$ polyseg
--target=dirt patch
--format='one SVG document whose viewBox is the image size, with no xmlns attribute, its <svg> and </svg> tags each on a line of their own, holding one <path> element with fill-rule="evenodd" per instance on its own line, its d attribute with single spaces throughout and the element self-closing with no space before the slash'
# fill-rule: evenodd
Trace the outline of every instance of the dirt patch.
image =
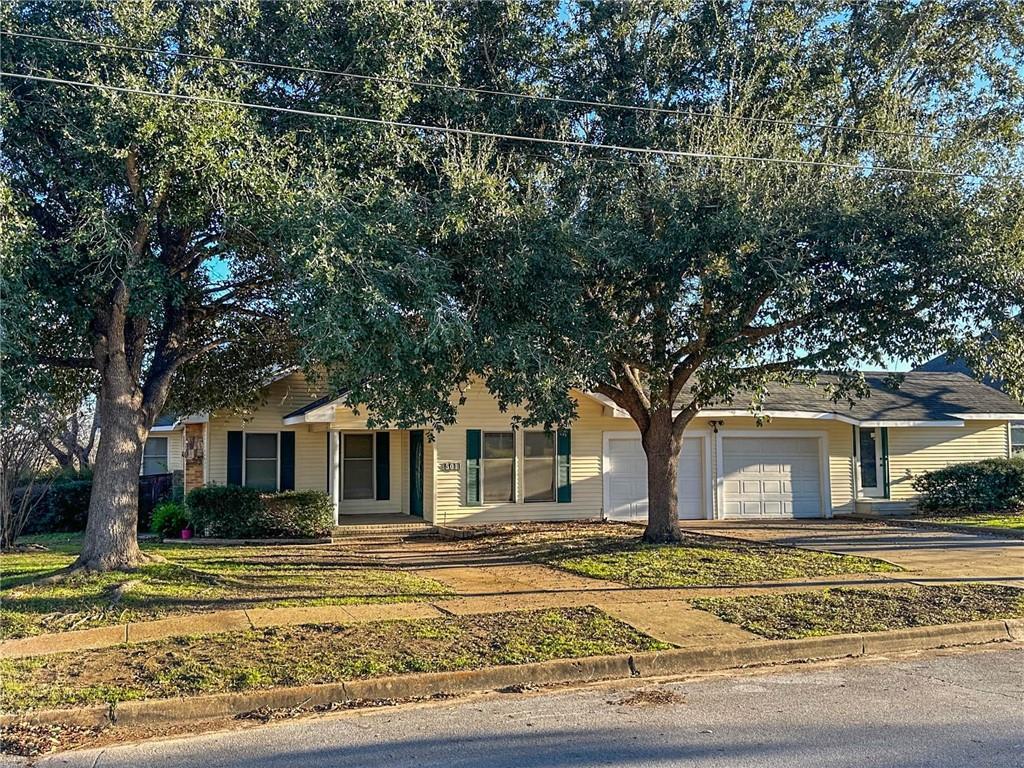
<svg viewBox="0 0 1024 768">
<path fill-rule="evenodd" d="M 618 700 L 609 700 L 608 703 L 617 706 L 631 706 L 635 707 L 658 706 L 677 704 L 685 704 L 685 698 L 672 691 L 661 689 L 639 689 L 628 696 Z"/>
<path fill-rule="evenodd" d="M 0 707 L 12 711 L 304 685 L 409 673 L 446 671 L 662 649 L 669 647 L 592 607 L 438 617 L 433 619 L 269 628 L 195 637 L 184 637 L 49 657 L 0 661 Z"/>
</svg>

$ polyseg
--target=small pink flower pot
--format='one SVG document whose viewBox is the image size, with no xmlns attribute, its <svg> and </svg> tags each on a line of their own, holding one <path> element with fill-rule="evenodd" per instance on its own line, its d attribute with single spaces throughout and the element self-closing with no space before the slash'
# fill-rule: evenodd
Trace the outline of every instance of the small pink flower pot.
<svg viewBox="0 0 1024 768">
<path fill-rule="evenodd" d="M 192 538 L 192 531 L 187 528 L 181 531 L 181 540 L 188 540 Z"/>
</svg>

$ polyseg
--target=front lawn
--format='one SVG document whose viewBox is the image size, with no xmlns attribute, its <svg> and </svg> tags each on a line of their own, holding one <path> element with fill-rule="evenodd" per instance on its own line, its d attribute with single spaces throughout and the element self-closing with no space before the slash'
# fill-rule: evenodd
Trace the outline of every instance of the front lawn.
<svg viewBox="0 0 1024 768">
<path fill-rule="evenodd" d="M 618 524 L 564 524 L 560 526 L 511 526 L 474 541 L 484 547 L 593 578 L 617 581 L 636 587 L 723 586 L 848 574 L 899 571 L 897 566 L 878 560 L 688 533 L 682 543 L 667 545 L 646 545 L 639 540 L 641 529 L 635 526 Z"/>
<path fill-rule="evenodd" d="M 41 578 L 53 574 L 73 562 L 81 538 L 65 535 L 28 540 L 45 543 L 47 550 L 0 554 L 0 637 L 9 638 L 158 618 L 172 615 L 238 608 L 432 600 L 449 596 L 449 588 L 438 581 L 395 569 L 372 567 L 346 549 L 332 545 L 232 547 L 144 544 L 144 550 L 161 554 L 168 562 L 146 565 L 132 573 L 81 574 L 50 585 L 32 585 Z"/>
<path fill-rule="evenodd" d="M 331 682 L 407 673 L 464 670 L 496 665 L 512 665 L 556 659 L 657 650 L 670 647 L 593 608 L 589 607 L 444 617 L 426 620 L 390 621 L 365 624 L 280 627 L 197 637 L 185 637 L 40 658 L 0 661 L 0 708 L 6 711 L 83 705 L 149 698 L 161 698 Z"/>
<path fill-rule="evenodd" d="M 970 584 L 946 586 L 869 589 L 838 588 L 812 592 L 759 595 L 733 598 L 703 598 L 692 601 L 694 607 L 707 611 L 746 630 L 770 639 L 785 639 L 860 632 L 872 632 L 923 626 L 986 620 L 1024 617 L 1024 591 L 1001 585 Z"/>
</svg>

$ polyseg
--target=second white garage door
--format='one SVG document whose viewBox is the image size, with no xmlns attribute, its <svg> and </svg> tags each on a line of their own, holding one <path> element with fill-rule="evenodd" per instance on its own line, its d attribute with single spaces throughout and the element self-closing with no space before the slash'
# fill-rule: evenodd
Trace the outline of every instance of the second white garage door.
<svg viewBox="0 0 1024 768">
<path fill-rule="evenodd" d="M 723 437 L 722 442 L 722 515 L 728 518 L 766 518 L 823 517 L 821 490 L 819 439 L 811 437 Z"/>
<path fill-rule="evenodd" d="M 617 520 L 635 521 L 646 520 L 648 514 L 646 457 L 639 437 L 629 433 L 607 433 L 605 443 L 605 472 L 606 512 L 609 518 Z M 677 513 L 680 519 L 702 519 L 706 517 L 705 494 L 706 476 L 704 470 L 703 437 L 688 437 L 684 438 L 678 467 L 677 486 Z"/>
</svg>

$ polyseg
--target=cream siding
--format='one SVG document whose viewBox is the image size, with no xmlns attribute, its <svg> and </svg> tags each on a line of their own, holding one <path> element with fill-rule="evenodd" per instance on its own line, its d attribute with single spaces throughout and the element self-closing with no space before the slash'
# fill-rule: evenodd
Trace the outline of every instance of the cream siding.
<svg viewBox="0 0 1024 768">
<path fill-rule="evenodd" d="M 268 385 L 264 393 L 263 403 L 252 411 L 238 414 L 212 414 L 208 426 L 208 453 L 207 482 L 214 484 L 227 484 L 227 432 L 234 431 L 261 433 L 295 431 L 295 487 L 299 490 L 327 490 L 327 444 L 325 431 L 313 431 L 307 426 L 284 426 L 281 419 L 286 415 L 324 394 L 308 383 L 299 373 Z"/>
<path fill-rule="evenodd" d="M 981 459 L 1007 456 L 1007 426 L 1005 422 L 967 421 L 963 428 L 927 427 L 888 428 L 890 498 L 897 501 L 911 499 L 915 494 L 912 485 L 914 478 L 927 471 L 943 468 L 951 464 L 976 461 Z"/>
</svg>

